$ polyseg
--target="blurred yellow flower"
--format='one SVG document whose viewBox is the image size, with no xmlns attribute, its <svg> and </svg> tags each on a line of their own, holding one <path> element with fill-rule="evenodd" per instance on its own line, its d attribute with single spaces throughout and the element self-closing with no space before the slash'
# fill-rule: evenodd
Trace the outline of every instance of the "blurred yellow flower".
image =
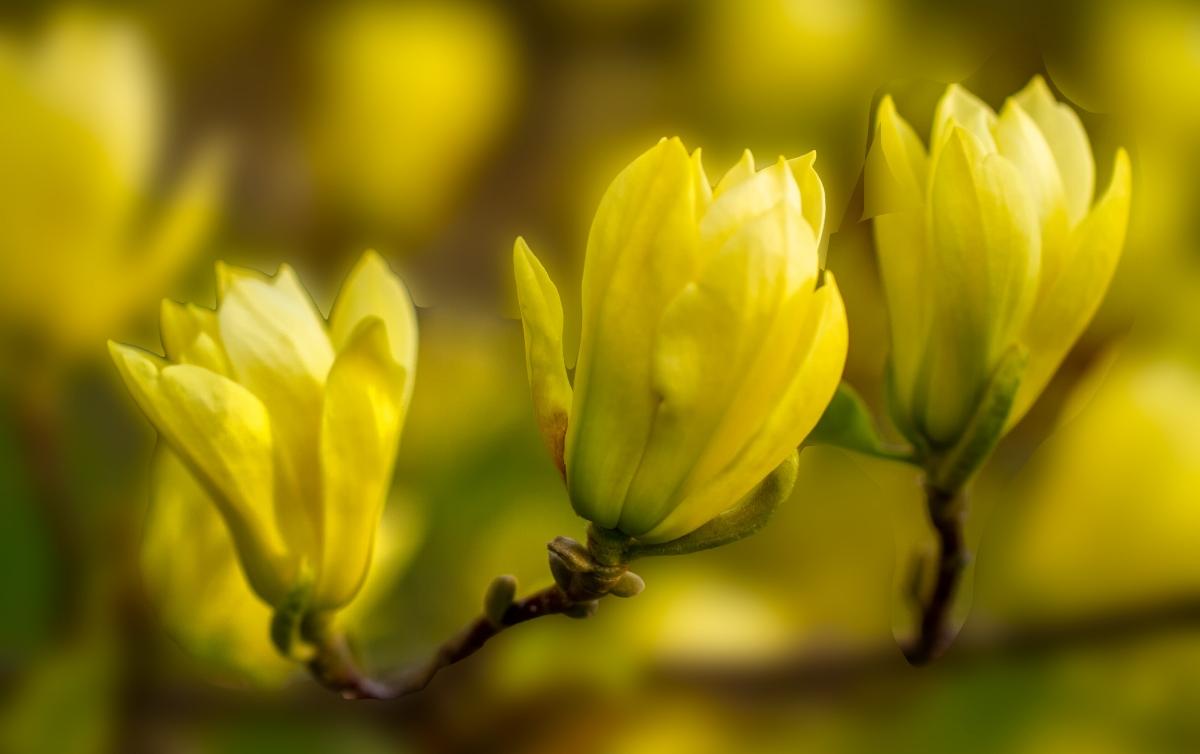
<svg viewBox="0 0 1200 754">
<path fill-rule="evenodd" d="M 351 602 L 365 578 L 380 515 L 390 484 L 396 448 L 410 397 L 416 361 L 416 314 L 405 288 L 379 255 L 368 251 L 349 275 L 326 323 L 290 268 L 283 265 L 274 277 L 218 265 L 218 310 L 164 301 L 161 326 L 166 359 L 126 346 L 110 344 L 111 354 L 136 401 L 158 431 L 168 453 L 176 456 L 224 517 L 251 587 L 267 604 L 277 607 L 303 589 L 306 594 L 305 608 L 313 612 L 334 611 Z"/>
<path fill-rule="evenodd" d="M 411 233 L 424 233 L 441 222 L 469 174 L 499 134 L 512 107 L 517 81 L 516 52 L 503 18 L 483 4 L 429 1 L 404 4 L 356 3 L 340 7 L 320 24 L 313 56 L 315 77 L 307 135 L 315 172 L 315 187 L 362 219 Z"/>
<path fill-rule="evenodd" d="M 1062 617 L 1126 604 L 1143 605 L 1196 593 L 1200 586 L 1200 564 L 1194 548 L 1200 533 L 1200 509 L 1195 500 L 1200 481 L 1200 372 L 1193 358 L 1163 350 L 1132 347 L 1120 355 L 1115 364 L 1104 363 L 1087 381 L 1100 383 L 1077 389 L 1071 403 L 1079 404 L 1073 418 L 1063 424 L 1038 453 L 1036 462 L 1022 475 L 1015 505 L 1005 516 L 1012 523 L 991 546 L 997 565 L 985 585 L 994 610 L 1043 617 Z"/>
<path fill-rule="evenodd" d="M 959 439 L 1001 360 L 1015 348 L 1024 348 L 1028 361 L 1007 424 L 1014 424 L 1035 400 L 1097 309 L 1114 271 L 1124 239 L 1130 202 L 1130 165 L 1124 149 L 1117 152 L 1110 187 L 1093 205 L 1095 167 L 1088 137 L 1076 113 L 1056 100 L 1039 76 L 1009 100 L 999 114 L 959 86 L 950 86 L 936 108 L 929 155 L 912 127 L 899 116 L 890 97 L 885 97 L 878 110 L 875 138 L 866 168 L 866 210 L 875 220 L 876 241 L 891 321 L 894 412 L 906 433 L 938 448 Z"/>
<path fill-rule="evenodd" d="M 165 630 L 217 680 L 269 686 L 279 683 L 294 670 L 294 665 L 278 654 L 265 627 L 271 620 L 271 609 L 256 596 L 245 580 L 230 533 L 205 489 L 174 452 L 160 444 L 153 463 L 150 505 L 144 527 L 140 556 L 143 585 Z M 387 505 L 376 536 L 369 573 L 362 590 L 340 616 L 343 624 L 360 624 L 399 575 L 422 535 L 421 520 L 407 500 L 391 499 Z"/>
<path fill-rule="evenodd" d="M 824 221 L 824 191 L 813 166 L 815 152 L 756 172 L 750 152 L 712 189 L 697 152 L 689 155 L 678 138 L 662 141 L 631 164 L 615 180 L 601 202 L 591 230 L 584 269 L 582 337 L 573 390 L 567 378 L 562 349 L 562 309 L 557 290 L 523 240 L 516 241 L 514 264 L 527 345 L 527 364 L 539 425 L 566 479 L 572 504 L 581 517 L 649 543 L 669 541 L 689 533 L 732 507 L 790 455 L 819 419 L 839 380 L 847 349 L 846 315 L 834 279 L 819 269 L 817 248 Z"/>
<path fill-rule="evenodd" d="M 152 194 L 161 138 L 160 98 L 143 44 L 134 28 L 81 11 L 57 15 L 37 43 L 31 46 L 0 38 L 0 318 L 8 335 L 54 353 L 98 347 L 128 314 L 160 297 L 163 287 L 193 253 L 211 223 L 216 205 L 220 162 L 212 152 L 191 164 L 161 210 L 152 211 Z"/>
</svg>

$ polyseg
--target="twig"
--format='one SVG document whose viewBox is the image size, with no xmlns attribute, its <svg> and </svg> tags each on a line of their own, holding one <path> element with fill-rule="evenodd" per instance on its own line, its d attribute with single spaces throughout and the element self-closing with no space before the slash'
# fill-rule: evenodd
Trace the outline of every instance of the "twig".
<svg viewBox="0 0 1200 754">
<path fill-rule="evenodd" d="M 630 597 L 640 592 L 644 585 L 640 577 L 628 571 L 625 558 L 626 538 L 591 527 L 587 547 L 567 537 L 558 537 L 548 545 L 550 566 L 556 583 L 520 599 L 514 599 L 516 580 L 510 576 L 502 576 L 493 581 L 486 595 L 484 613 L 438 647 L 428 660 L 409 669 L 390 684 L 371 679 L 359 667 L 344 635 L 322 622 L 310 623 L 307 629 L 308 640 L 316 652 L 307 664 L 313 677 L 323 685 L 347 698 L 384 699 L 405 696 L 423 690 L 441 670 L 471 656 L 492 638 L 509 627 L 552 614 L 584 619 L 594 614 L 599 599 L 610 594 L 620 597 Z"/>
<path fill-rule="evenodd" d="M 962 573 L 969 560 L 963 532 L 964 505 L 961 493 L 948 493 L 928 485 L 927 491 L 927 508 L 931 524 L 937 536 L 939 552 L 937 560 L 935 582 L 928 599 L 920 601 L 920 617 L 918 634 L 914 642 L 904 650 L 906 659 L 914 666 L 924 665 L 936 659 L 943 653 L 954 636 L 950 620 L 952 608 Z"/>
<path fill-rule="evenodd" d="M 555 584 L 514 602 L 506 609 L 499 623 L 484 615 L 477 617 L 458 633 L 443 643 L 428 660 L 408 670 L 393 682 L 387 683 L 368 678 L 357 666 L 344 635 L 335 633 L 322 645 L 308 666 L 314 677 L 327 687 L 351 699 L 387 699 L 405 696 L 423 690 L 441 670 L 471 656 L 492 638 L 508 628 L 541 617 L 560 614 L 575 617 L 585 617 L 590 614 L 593 601 L 581 602 L 569 596 L 562 588 Z"/>
</svg>

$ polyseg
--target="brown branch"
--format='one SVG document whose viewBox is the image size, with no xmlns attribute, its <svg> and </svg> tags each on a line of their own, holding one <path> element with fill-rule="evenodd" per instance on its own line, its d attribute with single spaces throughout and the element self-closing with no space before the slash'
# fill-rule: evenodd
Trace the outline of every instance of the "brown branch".
<svg viewBox="0 0 1200 754">
<path fill-rule="evenodd" d="M 344 635 L 321 621 L 309 621 L 306 637 L 316 652 L 308 664 L 311 675 L 323 685 L 347 698 L 385 699 L 409 695 L 423 690 L 441 670 L 471 656 L 495 636 L 510 627 L 549 615 L 564 615 L 574 618 L 585 618 L 594 614 L 599 599 L 610 594 L 628 598 L 639 593 L 644 585 L 639 577 L 627 570 L 625 555 L 628 539 L 616 533 L 589 528 L 587 547 L 567 537 L 558 537 L 548 545 L 550 568 L 556 583 L 515 601 L 516 580 L 505 575 L 493 581 L 486 595 L 484 614 L 476 618 L 457 634 L 441 644 L 428 660 L 411 668 L 389 684 L 371 679 L 360 669 Z"/>
<path fill-rule="evenodd" d="M 591 614 L 594 600 L 574 600 L 557 583 L 514 602 L 505 611 L 499 623 L 484 615 L 477 617 L 455 635 L 440 645 L 428 660 L 408 670 L 391 683 L 371 679 L 359 669 L 344 635 L 335 633 L 321 644 L 316 655 L 308 664 L 311 673 L 323 685 L 349 698 L 385 699 L 405 696 L 423 690 L 441 670 L 473 655 L 491 639 L 508 628 L 538 618 L 551 615 L 567 615 L 573 617 L 586 617 Z"/>
<path fill-rule="evenodd" d="M 918 634 L 913 643 L 904 649 L 905 658 L 914 666 L 925 665 L 939 657 L 953 639 L 953 628 L 951 624 L 951 612 L 962 574 L 969 560 L 963 532 L 963 522 L 965 507 L 961 494 L 948 493 L 929 486 L 927 490 L 927 509 L 931 524 L 937 537 L 939 550 L 933 589 L 926 600 L 917 599 L 920 615 Z M 917 588 L 921 584 L 918 577 Z"/>
</svg>

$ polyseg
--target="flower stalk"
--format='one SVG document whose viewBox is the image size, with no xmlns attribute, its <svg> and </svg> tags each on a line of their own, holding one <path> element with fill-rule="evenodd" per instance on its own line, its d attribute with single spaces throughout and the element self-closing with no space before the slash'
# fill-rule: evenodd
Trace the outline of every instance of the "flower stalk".
<svg viewBox="0 0 1200 754">
<path fill-rule="evenodd" d="M 427 659 L 388 682 L 374 680 L 361 670 L 345 634 L 336 629 L 331 618 L 317 613 L 299 620 L 299 639 L 312 650 L 306 664 L 315 681 L 347 698 L 387 699 L 409 695 L 424 690 L 440 671 L 472 656 L 492 638 L 514 626 L 545 616 L 560 615 L 581 620 L 595 614 L 600 599 L 609 596 L 628 598 L 638 595 L 646 586 L 641 577 L 628 569 L 630 561 L 644 557 L 686 554 L 727 544 L 750 536 L 765 525 L 779 503 L 790 495 L 797 475 L 798 453 L 793 454 L 736 507 L 680 539 L 663 543 L 642 543 L 624 533 L 589 524 L 585 544 L 561 535 L 547 545 L 549 566 L 555 583 L 516 600 L 517 580 L 509 574 L 494 578 L 485 593 L 482 613 L 441 645 Z M 297 647 L 288 645 L 288 652 L 297 657 Z M 277 617 L 276 624 L 286 623 L 287 616 Z"/>
<path fill-rule="evenodd" d="M 928 564 L 921 560 L 913 582 L 914 592 L 913 596 L 919 615 L 918 633 L 912 643 L 903 650 L 909 663 L 915 666 L 925 665 L 939 657 L 954 639 L 950 622 L 952 609 L 962 575 L 971 558 L 964 538 L 964 522 L 966 510 L 966 496 L 962 491 L 948 492 L 926 484 L 927 512 L 931 526 L 936 535 L 939 547 L 933 588 L 926 597 L 920 593 L 928 568 Z"/>
</svg>

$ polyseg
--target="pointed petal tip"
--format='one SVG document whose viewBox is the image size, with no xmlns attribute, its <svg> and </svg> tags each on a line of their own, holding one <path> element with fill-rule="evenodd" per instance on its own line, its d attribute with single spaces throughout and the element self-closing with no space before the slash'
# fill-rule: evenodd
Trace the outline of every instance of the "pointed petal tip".
<svg viewBox="0 0 1200 754">
<path fill-rule="evenodd" d="M 387 259 L 379 252 L 375 248 L 370 248 L 363 251 L 358 264 L 364 267 L 376 267 L 381 268 L 389 273 L 392 272 L 391 266 Z"/>
<path fill-rule="evenodd" d="M 815 149 L 785 161 L 794 169 L 803 168 L 810 168 L 814 166 L 817 159 L 817 152 Z"/>
<path fill-rule="evenodd" d="M 1128 151 L 1123 147 L 1118 147 L 1114 157 L 1114 178 L 1119 175 L 1126 179 L 1131 171 L 1131 163 Z"/>
<path fill-rule="evenodd" d="M 1132 171 L 1130 158 L 1125 148 L 1119 147 L 1114 154 L 1112 174 L 1108 186 L 1097 202 L 1097 206 L 1102 202 L 1120 200 L 1128 202 L 1132 187 Z M 1094 213 L 1095 206 L 1091 209 Z"/>
<path fill-rule="evenodd" d="M 1039 73 L 1032 76 L 1024 89 L 1034 92 L 1038 92 L 1039 95 L 1043 94 L 1053 99 L 1055 99 L 1045 78 Z"/>
<path fill-rule="evenodd" d="M 514 271 L 518 276 L 535 274 L 542 266 L 523 236 L 519 236 L 514 240 L 513 253 L 513 257 Z"/>
<path fill-rule="evenodd" d="M 162 357 L 134 346 L 120 343 L 110 339 L 107 343 L 109 354 L 127 384 L 131 385 L 137 378 L 139 372 L 153 371 L 158 372 L 169 365 Z"/>
</svg>

